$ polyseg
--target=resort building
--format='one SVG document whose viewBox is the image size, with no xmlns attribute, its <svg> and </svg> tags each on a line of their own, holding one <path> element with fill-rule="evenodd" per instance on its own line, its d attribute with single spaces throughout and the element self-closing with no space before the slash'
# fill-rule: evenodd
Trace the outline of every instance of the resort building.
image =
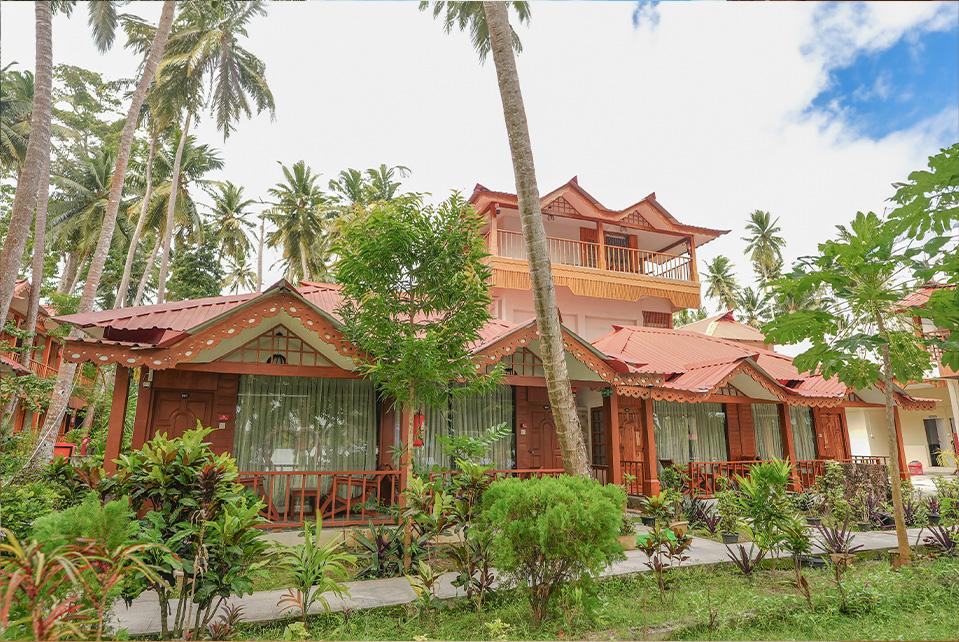
<svg viewBox="0 0 959 642">
<path fill-rule="evenodd" d="M 424 409 L 414 435 L 406 435 L 402 414 L 356 371 L 355 349 L 341 333 L 339 289 L 334 284 L 280 282 L 260 293 L 217 297 L 65 316 L 59 320 L 83 329 L 87 337 L 66 342 L 65 359 L 118 367 L 105 461 L 119 455 L 128 398 L 136 404 L 132 443 L 135 448 L 158 433 L 179 434 L 199 423 L 213 428 L 212 445 L 236 457 L 243 482 L 264 496 L 268 517 L 278 526 L 296 524 L 317 512 L 342 524 L 359 524 L 388 517 L 382 507 L 395 501 L 405 481 L 393 458 L 394 447 L 408 439 L 414 445 L 414 463 L 423 471 L 450 467 L 438 440 L 443 435 L 476 435 L 501 422 L 511 427 L 511 435 L 494 446 L 490 464 L 504 475 L 558 474 L 562 465 L 545 383 L 515 196 L 477 186 L 470 201 L 486 221 L 483 231 L 489 246 L 495 319 L 484 328 L 472 349 L 477 369 L 504 365 L 506 375 L 496 390 L 477 398 L 451 399 L 445 408 Z M 726 232 L 681 224 L 651 195 L 622 210 L 607 209 L 572 180 L 543 197 L 542 204 L 564 334 L 567 364 L 595 476 L 606 483 L 628 483 L 631 494 L 657 493 L 662 467 L 678 464 L 688 472 L 693 494 L 711 496 L 718 477 L 745 471 L 754 461 L 776 457 L 796 461 L 795 488 L 810 485 L 828 460 L 854 460 L 844 408 L 873 400 L 876 390 L 850 391 L 842 384 L 797 372 L 789 359 L 748 338 L 743 341 L 672 327 L 672 312 L 700 305 L 700 285 L 695 265 L 697 248 Z M 904 409 L 931 409 L 933 402 L 896 390 L 897 405 Z"/>
<path fill-rule="evenodd" d="M 56 377 L 62 360 L 62 343 L 53 333 L 60 323 L 52 319 L 52 311 L 40 304 L 35 332 L 33 353 L 28 366 L 22 365 L 22 355 L 15 349 L 23 346 L 23 340 L 15 331 L 12 335 L 0 327 L 0 360 L 4 365 L 0 371 L 5 373 L 9 369 L 12 374 L 32 374 L 41 378 L 48 379 Z M 24 328 L 29 302 L 30 284 L 29 280 L 18 280 L 15 285 L 7 324 L 19 330 Z M 25 429 L 37 430 L 43 424 L 45 412 L 34 412 L 23 403 L 18 403 L 14 411 L 13 420 L 13 431 L 18 432 Z M 69 409 L 60 428 L 60 434 L 67 432 L 82 422 L 86 401 L 74 395 L 69 401 Z"/>
</svg>

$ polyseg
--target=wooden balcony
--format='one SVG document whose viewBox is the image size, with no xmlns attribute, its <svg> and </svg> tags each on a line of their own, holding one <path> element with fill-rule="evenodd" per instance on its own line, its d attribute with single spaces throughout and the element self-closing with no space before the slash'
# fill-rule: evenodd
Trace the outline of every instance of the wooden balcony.
<svg viewBox="0 0 959 642">
<path fill-rule="evenodd" d="M 555 282 L 570 288 L 575 294 L 634 301 L 643 296 L 661 296 L 669 299 L 678 307 L 698 307 L 700 303 L 699 285 L 691 257 L 687 255 L 674 255 L 637 249 L 555 237 L 547 237 L 547 247 Z M 495 244 L 488 236 L 495 286 L 522 289 L 529 289 L 529 274 L 525 241 L 521 233 L 505 230 L 496 230 Z"/>
</svg>

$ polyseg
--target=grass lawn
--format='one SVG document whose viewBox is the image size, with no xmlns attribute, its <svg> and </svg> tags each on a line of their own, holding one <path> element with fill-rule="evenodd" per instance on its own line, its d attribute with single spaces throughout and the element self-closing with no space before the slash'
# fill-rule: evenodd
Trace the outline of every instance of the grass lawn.
<svg viewBox="0 0 959 642">
<path fill-rule="evenodd" d="M 811 610 L 791 583 L 792 573 L 783 562 L 776 571 L 766 566 L 752 578 L 744 577 L 730 565 L 684 568 L 672 573 L 673 585 L 666 603 L 662 602 L 651 573 L 602 580 L 595 617 L 591 619 L 581 610 L 564 604 L 540 630 L 530 628 L 528 602 L 519 591 L 502 591 L 491 598 L 479 614 L 464 600 L 452 600 L 419 617 L 402 606 L 351 613 L 347 619 L 338 613 L 309 618 L 309 631 L 312 639 L 381 639 L 410 640 L 416 637 L 445 640 L 500 639 L 757 639 L 930 639 L 951 640 L 959 638 L 959 558 L 924 559 L 896 573 L 887 563 L 869 555 L 858 558 L 843 580 L 847 605 L 843 607 L 830 570 L 805 570 L 813 592 L 813 606 Z M 267 624 L 244 624 L 238 634 L 242 638 L 281 639 L 286 621 Z"/>
</svg>

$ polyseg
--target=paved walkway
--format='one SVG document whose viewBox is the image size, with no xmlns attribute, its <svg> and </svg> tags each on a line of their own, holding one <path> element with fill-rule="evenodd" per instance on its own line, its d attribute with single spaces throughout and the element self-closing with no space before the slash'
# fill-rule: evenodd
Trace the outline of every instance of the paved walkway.
<svg viewBox="0 0 959 642">
<path fill-rule="evenodd" d="M 415 596 L 405 577 L 348 582 L 348 597 L 342 599 L 326 593 L 332 611 L 353 610 L 397 605 L 414 602 Z M 155 593 L 144 593 L 128 607 L 119 601 L 114 611 L 116 628 L 126 628 L 132 634 L 143 634 L 159 632 L 160 628 L 158 604 Z M 273 590 L 260 592 L 232 600 L 232 604 L 243 605 L 245 621 L 267 621 L 285 617 L 277 605 L 286 590 Z M 725 545 L 709 539 L 694 537 L 686 565 L 702 565 L 728 562 Z M 896 545 L 895 531 L 855 533 L 855 544 L 861 544 L 866 551 L 893 549 Z M 603 575 L 613 576 L 647 572 L 646 556 L 639 551 L 627 551 L 625 560 L 613 564 Z M 444 573 L 437 585 L 436 593 L 439 598 L 462 597 L 462 591 L 451 585 L 454 573 Z M 917 544 L 922 529 L 908 529 L 911 544 Z M 322 612 L 322 607 L 318 604 L 311 612 Z M 170 608 L 175 612 L 176 604 L 172 603 Z"/>
</svg>

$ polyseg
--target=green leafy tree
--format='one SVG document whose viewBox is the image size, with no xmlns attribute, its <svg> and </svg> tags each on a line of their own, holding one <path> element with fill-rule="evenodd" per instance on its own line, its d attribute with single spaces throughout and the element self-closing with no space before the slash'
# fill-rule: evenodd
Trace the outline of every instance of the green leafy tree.
<svg viewBox="0 0 959 642">
<path fill-rule="evenodd" d="M 209 193 L 213 201 L 209 213 L 209 224 L 215 232 L 218 245 L 218 259 L 229 260 L 237 264 L 245 264 L 252 247 L 249 236 L 254 224 L 249 219 L 251 213 L 249 209 L 256 201 L 245 198 L 243 188 L 229 181 L 215 183 L 213 188 Z"/>
<path fill-rule="evenodd" d="M 566 473 L 589 476 L 591 471 L 586 445 L 569 379 L 560 318 L 556 298 L 526 113 L 515 56 L 522 49 L 520 40 L 509 21 L 510 10 L 520 23 L 528 23 L 530 17 L 529 4 L 524 1 L 502 2 L 432 2 L 433 18 L 441 18 L 447 34 L 455 29 L 468 32 L 482 63 L 491 53 L 494 62 L 513 167 L 518 206 L 529 268 L 535 313 L 549 400 L 564 466 Z M 430 2 L 420 2 L 420 10 L 429 9 Z"/>
<path fill-rule="evenodd" d="M 489 375 L 476 369 L 470 349 L 491 317 L 485 244 L 480 234 L 481 219 L 459 194 L 455 194 L 437 207 L 423 205 L 419 197 L 411 196 L 388 202 L 379 201 L 342 223 L 335 251 L 339 258 L 333 268 L 344 300 L 339 310 L 347 338 L 361 350 L 359 368 L 382 393 L 404 408 L 406 419 L 400 464 L 405 479 L 410 479 L 414 412 L 424 407 L 444 406 L 451 396 L 470 394 L 494 382 L 498 370 Z M 411 533 L 406 529 L 407 545 Z"/>
<path fill-rule="evenodd" d="M 224 277 L 222 265 L 217 256 L 217 242 L 214 232 L 208 228 L 203 233 L 200 242 L 182 247 L 174 258 L 169 286 L 169 300 L 185 300 L 219 295 Z"/>
<path fill-rule="evenodd" d="M 298 161 L 289 167 L 281 164 L 284 180 L 268 190 L 272 199 L 272 208 L 265 214 L 275 228 L 266 237 L 266 243 L 269 247 L 280 248 L 287 278 L 294 281 L 301 279 L 308 280 L 326 275 L 329 252 L 328 240 L 330 233 L 329 221 L 336 215 L 329 198 L 318 185 L 318 177 L 304 161 Z"/>
<path fill-rule="evenodd" d="M 742 322 L 757 328 L 761 327 L 769 316 L 770 310 L 770 304 L 769 295 L 761 289 L 758 291 L 754 290 L 750 287 L 745 287 L 737 293 L 737 304 L 736 308 L 739 313 L 739 317 Z"/>
<path fill-rule="evenodd" d="M 799 371 L 818 372 L 827 378 L 836 377 L 851 388 L 878 386 L 884 393 L 893 504 L 900 560 L 908 561 L 910 554 L 904 517 L 897 434 L 894 418 L 894 395 L 898 382 L 921 380 L 931 360 L 909 320 L 897 303 L 909 288 L 899 280 L 900 266 L 893 235 L 875 213 L 857 213 L 849 226 L 838 226 L 837 238 L 820 244 L 818 256 L 803 259 L 788 277 L 775 282 L 776 291 L 786 296 L 802 297 L 809 293 L 824 290 L 831 300 L 828 306 L 780 315 L 762 328 L 767 340 L 779 344 L 793 344 L 808 340 L 810 347 L 795 358 L 794 362 Z"/>
<path fill-rule="evenodd" d="M 16 176 L 23 165 L 30 133 L 30 123 L 34 90 L 34 75 L 29 71 L 21 71 L 10 69 L 12 63 L 0 70 L 0 173 L 5 176 L 10 175 Z"/>
<path fill-rule="evenodd" d="M 684 309 L 677 312 L 673 313 L 673 325 L 678 328 L 695 322 L 704 319 L 708 316 L 705 307 L 701 307 L 696 309 Z"/>
<path fill-rule="evenodd" d="M 706 266 L 705 279 L 707 287 L 706 295 L 715 299 L 728 310 L 735 310 L 737 306 L 739 285 L 733 271 L 733 266 L 728 257 L 720 255 Z"/>
<path fill-rule="evenodd" d="M 895 184 L 897 191 L 891 200 L 897 205 L 888 215 L 889 232 L 897 238 L 903 263 L 917 284 L 933 282 L 948 286 L 934 292 L 927 303 L 910 311 L 914 314 L 930 320 L 935 327 L 944 332 L 939 336 L 929 338 L 929 343 L 941 351 L 943 363 L 955 370 L 959 370 L 959 244 L 959 142 L 929 158 L 928 169 L 913 171 L 905 182 Z"/>
<path fill-rule="evenodd" d="M 747 236 L 742 239 L 747 242 L 745 250 L 751 261 L 761 288 L 766 289 L 769 282 L 779 276 L 781 271 L 783 262 L 782 251 L 785 245 L 785 241 L 781 234 L 781 229 L 778 225 L 778 218 L 774 220 L 768 211 L 756 210 L 750 214 L 746 226 Z"/>
</svg>

